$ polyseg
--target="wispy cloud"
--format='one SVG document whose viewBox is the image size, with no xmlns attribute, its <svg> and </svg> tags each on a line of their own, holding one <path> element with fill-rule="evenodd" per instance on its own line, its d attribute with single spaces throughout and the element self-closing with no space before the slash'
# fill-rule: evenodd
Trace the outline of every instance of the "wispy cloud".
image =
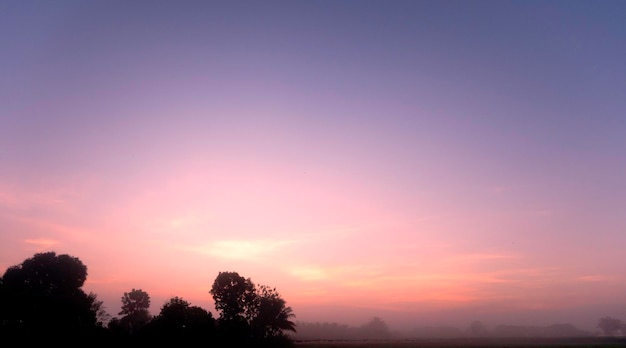
<svg viewBox="0 0 626 348">
<path fill-rule="evenodd" d="M 345 238 L 349 238 L 359 233 L 369 230 L 374 228 L 371 226 L 347 225 L 345 226 L 334 226 L 323 228 L 319 228 L 301 233 L 298 234 L 298 240 L 301 242 L 322 241 L 329 240 L 333 240 Z"/>
<path fill-rule="evenodd" d="M 216 257 L 222 259 L 251 260 L 258 260 L 271 255 L 281 249 L 293 243 L 292 241 L 286 240 L 217 240 L 203 246 L 195 247 L 190 248 L 191 250 Z"/>
<path fill-rule="evenodd" d="M 49 239 L 41 238 L 43 239 L 28 239 L 24 240 L 25 243 L 36 247 L 39 249 L 49 249 L 61 243 L 57 240 Z"/>
<path fill-rule="evenodd" d="M 326 269 L 322 267 L 309 265 L 310 266 L 299 266 L 291 267 L 288 272 L 293 276 L 301 280 L 306 281 L 310 281 L 321 280 L 326 279 L 330 277 L 330 272 Z"/>
<path fill-rule="evenodd" d="M 288 267 L 286 271 L 297 279 L 304 281 L 313 281 L 330 280 L 339 285 L 346 286 L 357 286 L 366 284 L 370 280 L 378 278 L 382 275 L 382 270 L 380 266 L 370 265 L 345 265 L 329 266 L 311 264 L 307 265 L 298 265 Z"/>
<path fill-rule="evenodd" d="M 434 266 L 426 268 L 417 264 L 395 269 L 390 269 L 373 263 L 369 265 L 328 265 L 312 264 L 292 266 L 286 270 L 290 275 L 303 283 L 304 288 L 324 287 L 333 289 L 331 293 L 350 293 L 350 299 L 337 300 L 353 302 L 371 300 L 372 297 L 393 298 L 404 303 L 428 303 L 446 306 L 453 304 L 468 304 L 482 301 L 486 298 L 502 300 L 521 301 L 526 298 L 540 297 L 541 292 L 547 286 L 553 286 L 554 280 L 564 271 L 553 267 L 514 267 L 491 271 L 472 269 L 463 270 L 446 264 L 442 269 Z M 460 256 L 452 266 L 475 260 L 494 260 L 516 258 L 516 255 L 500 254 L 469 254 Z"/>
<path fill-rule="evenodd" d="M 604 275 L 587 275 L 585 276 L 580 276 L 576 278 L 575 277 L 575 281 L 586 282 L 600 282 L 611 281 L 615 279 L 615 277 Z"/>
<path fill-rule="evenodd" d="M 33 208 L 52 208 L 60 210 L 66 209 L 70 203 L 77 199 L 79 193 L 72 187 L 45 187 L 39 190 L 17 186 L 13 187 L 4 186 L 0 188 L 0 205 L 10 209 L 21 210 Z"/>
<path fill-rule="evenodd" d="M 451 256 L 448 256 L 447 259 L 453 262 L 475 262 L 495 260 L 513 259 L 517 259 L 521 257 L 521 255 L 509 253 L 469 253 L 467 254 L 463 254 Z"/>
</svg>

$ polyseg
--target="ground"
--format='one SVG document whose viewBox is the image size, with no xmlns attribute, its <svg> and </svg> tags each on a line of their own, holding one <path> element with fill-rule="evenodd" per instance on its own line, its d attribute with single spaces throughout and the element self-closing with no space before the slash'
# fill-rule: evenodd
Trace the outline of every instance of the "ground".
<svg viewBox="0 0 626 348">
<path fill-rule="evenodd" d="M 584 337 L 586 338 L 548 338 L 492 339 L 427 339 L 405 340 L 373 341 L 296 341 L 296 348 L 442 348 L 447 347 L 451 348 L 455 347 L 482 348 L 571 348 L 609 348 L 626 347 L 626 338 Z"/>
</svg>

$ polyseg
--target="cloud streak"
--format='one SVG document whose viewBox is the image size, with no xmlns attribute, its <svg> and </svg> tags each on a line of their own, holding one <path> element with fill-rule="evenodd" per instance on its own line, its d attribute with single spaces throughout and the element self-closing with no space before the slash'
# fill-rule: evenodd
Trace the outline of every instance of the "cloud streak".
<svg viewBox="0 0 626 348">
<path fill-rule="evenodd" d="M 35 246 L 39 249 L 45 250 L 47 249 L 51 249 L 60 244 L 60 241 L 56 240 L 48 239 L 27 239 L 23 241 L 29 245 Z"/>
<path fill-rule="evenodd" d="M 288 240 L 218 240 L 199 247 L 188 248 L 195 252 L 226 260 L 235 260 L 258 261 L 265 259 L 284 248 L 294 243 Z"/>
</svg>

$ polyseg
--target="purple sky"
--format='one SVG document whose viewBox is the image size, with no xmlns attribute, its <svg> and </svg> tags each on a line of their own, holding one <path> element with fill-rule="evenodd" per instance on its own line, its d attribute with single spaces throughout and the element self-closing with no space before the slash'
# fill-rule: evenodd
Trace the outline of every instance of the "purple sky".
<svg viewBox="0 0 626 348">
<path fill-rule="evenodd" d="M 276 286 L 300 320 L 360 323 L 377 314 L 392 324 L 468 323 L 477 318 L 489 323 L 547 320 L 593 326 L 600 315 L 626 318 L 626 57 L 625 1 L 364 1 L 0 1 L 0 271 L 46 249 L 78 257 L 89 267 L 86 290 L 96 292 L 113 315 L 118 313 L 122 293 L 138 287 L 151 294 L 155 314 L 166 299 L 175 295 L 212 311 L 213 303 L 208 291 L 218 271 L 234 270 L 258 283 Z"/>
</svg>

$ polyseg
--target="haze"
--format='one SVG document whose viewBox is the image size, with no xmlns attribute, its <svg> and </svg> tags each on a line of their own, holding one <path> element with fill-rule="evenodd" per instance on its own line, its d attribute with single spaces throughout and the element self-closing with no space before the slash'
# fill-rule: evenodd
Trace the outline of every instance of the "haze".
<svg viewBox="0 0 626 348">
<path fill-rule="evenodd" d="M 275 286 L 300 321 L 360 324 L 377 315 L 396 329 L 440 324 L 466 327 L 475 319 L 490 324 L 536 324 L 569 323 L 592 330 L 600 316 L 626 317 L 626 215 L 626 30 L 624 1 L 322 1 L 0 1 L 0 271 L 48 249 L 78 257 L 89 268 L 85 290 L 96 292 L 110 314 L 118 315 L 123 293 L 136 287 L 151 294 L 153 314 L 171 296 L 180 296 L 195 305 L 214 311 L 209 289 L 219 271 L 235 271 L 256 283 Z"/>
</svg>

